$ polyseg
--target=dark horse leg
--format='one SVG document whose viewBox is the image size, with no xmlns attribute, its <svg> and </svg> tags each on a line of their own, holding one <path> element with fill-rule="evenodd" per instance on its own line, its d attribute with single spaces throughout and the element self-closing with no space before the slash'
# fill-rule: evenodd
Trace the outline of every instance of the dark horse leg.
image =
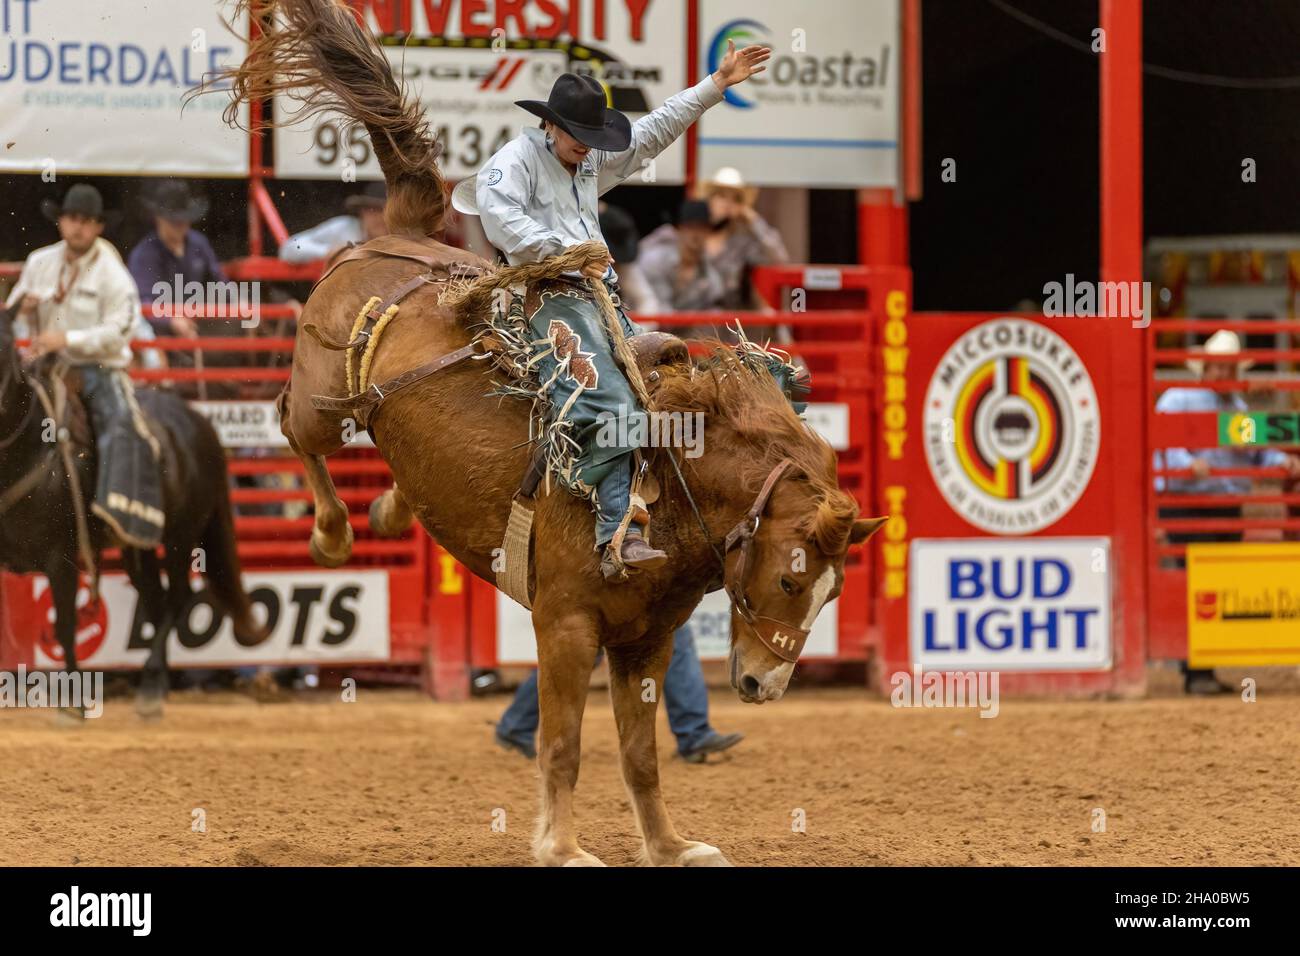
<svg viewBox="0 0 1300 956">
<path fill-rule="evenodd" d="M 66 555 L 58 554 L 46 572 L 51 590 L 55 615 L 55 632 L 64 654 L 64 670 L 76 678 L 79 673 L 76 649 L 76 635 L 77 621 L 76 600 L 79 583 L 79 575 L 76 567 Z M 84 706 L 79 708 L 65 707 L 59 710 L 60 721 L 81 721 L 84 717 Z"/>
<path fill-rule="evenodd" d="M 573 798 L 579 772 L 581 724 L 592 670 L 599 649 L 595 623 L 584 614 L 553 615 L 535 610 L 534 621 L 538 631 L 540 730 L 541 809 L 534 841 L 535 856 L 541 864 L 551 866 L 602 866 L 601 861 L 578 846 L 573 810 Z"/>
<path fill-rule="evenodd" d="M 662 695 L 664 679 L 673 648 L 673 636 L 671 632 L 650 643 L 607 647 L 610 665 L 610 693 L 618 731 L 622 771 L 643 840 L 638 862 L 648 865 L 727 866 L 728 862 L 718 849 L 706 843 L 685 840 L 678 835 L 668 815 L 659 784 L 659 762 L 655 739 L 658 701 Z"/>
<path fill-rule="evenodd" d="M 168 634 L 174 623 L 166 593 L 162 586 L 159 561 L 155 552 L 141 549 L 128 549 L 123 552 L 124 564 L 143 611 L 143 619 L 153 631 L 149 636 L 150 653 L 142 672 L 135 709 L 142 718 L 160 717 L 167 688 L 166 665 L 166 646 Z"/>
</svg>

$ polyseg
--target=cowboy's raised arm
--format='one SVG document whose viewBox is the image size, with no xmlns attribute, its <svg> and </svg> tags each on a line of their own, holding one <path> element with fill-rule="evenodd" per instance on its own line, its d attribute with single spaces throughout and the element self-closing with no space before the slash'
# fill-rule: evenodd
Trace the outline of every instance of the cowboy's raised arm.
<svg viewBox="0 0 1300 956">
<path fill-rule="evenodd" d="M 492 166 L 481 171 L 477 176 L 475 193 L 481 224 L 490 243 L 507 256 L 523 257 L 530 261 L 537 261 L 562 253 L 568 245 L 563 237 L 549 229 L 527 213 L 533 193 L 530 170 L 519 146 L 521 139 L 505 146 L 496 156 Z"/>
<path fill-rule="evenodd" d="M 766 69 L 763 64 L 770 56 L 770 50 L 760 46 L 751 46 L 737 52 L 729 40 L 727 54 L 719 68 L 694 86 L 671 97 L 662 106 L 632 123 L 632 141 L 628 149 L 617 153 L 593 151 L 593 159 L 599 174 L 598 189 L 603 194 L 642 169 L 642 164 L 660 154 L 709 108 L 721 102 L 727 89 Z"/>
</svg>

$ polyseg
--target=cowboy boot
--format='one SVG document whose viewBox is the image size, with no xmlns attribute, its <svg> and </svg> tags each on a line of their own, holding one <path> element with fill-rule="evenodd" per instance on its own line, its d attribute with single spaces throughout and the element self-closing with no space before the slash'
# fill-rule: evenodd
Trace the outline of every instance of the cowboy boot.
<svg viewBox="0 0 1300 956">
<path fill-rule="evenodd" d="M 627 569 L 654 569 L 662 566 L 667 562 L 668 556 L 666 552 L 652 548 L 639 536 L 628 535 L 624 538 L 620 552 L 622 564 Z M 613 562 L 612 543 L 606 547 L 601 563 L 601 571 L 607 581 L 615 582 L 626 579 L 626 574 Z"/>
</svg>

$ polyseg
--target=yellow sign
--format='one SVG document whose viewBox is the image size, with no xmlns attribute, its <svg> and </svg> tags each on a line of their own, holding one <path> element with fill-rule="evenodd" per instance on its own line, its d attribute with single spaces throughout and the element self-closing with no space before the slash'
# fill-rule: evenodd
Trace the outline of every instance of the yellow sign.
<svg viewBox="0 0 1300 956">
<path fill-rule="evenodd" d="M 1219 666 L 1300 665 L 1300 543 L 1245 543 L 1195 544 L 1187 546 L 1189 667 L 1210 668 Z"/>
</svg>

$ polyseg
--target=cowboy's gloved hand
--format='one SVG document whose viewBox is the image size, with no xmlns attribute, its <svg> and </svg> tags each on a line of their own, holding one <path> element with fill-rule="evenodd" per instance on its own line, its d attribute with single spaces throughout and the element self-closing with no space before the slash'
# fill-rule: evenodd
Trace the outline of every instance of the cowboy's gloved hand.
<svg viewBox="0 0 1300 956">
<path fill-rule="evenodd" d="M 729 40 L 727 53 L 720 67 L 712 76 L 721 90 L 742 82 L 757 73 L 765 71 L 767 66 L 761 65 L 770 58 L 771 52 L 769 48 L 757 45 L 751 45 L 739 51 L 735 49 L 734 41 Z"/>
</svg>

